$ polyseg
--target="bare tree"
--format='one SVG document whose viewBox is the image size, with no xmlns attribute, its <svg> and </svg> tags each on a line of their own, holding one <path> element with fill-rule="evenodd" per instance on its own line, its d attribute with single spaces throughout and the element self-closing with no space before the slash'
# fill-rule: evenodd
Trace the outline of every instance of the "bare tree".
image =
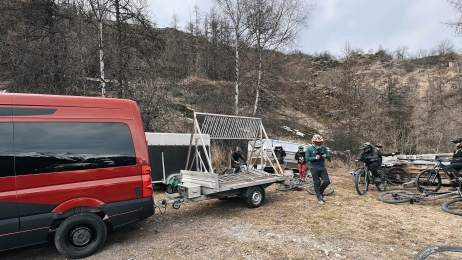
<svg viewBox="0 0 462 260">
<path fill-rule="evenodd" d="M 83 14 L 84 14 L 91 20 L 96 19 L 96 25 L 98 32 L 99 61 L 100 67 L 100 78 L 101 90 L 102 98 L 106 96 L 105 66 L 104 59 L 103 36 L 103 22 L 108 19 L 109 15 L 109 11 L 111 3 L 110 0 L 77 0 L 81 8 Z"/>
<path fill-rule="evenodd" d="M 402 47 L 398 47 L 395 51 L 395 55 L 396 59 L 400 59 L 403 60 L 407 58 L 408 52 L 408 47 L 406 46 L 400 46 Z"/>
<path fill-rule="evenodd" d="M 234 44 L 235 56 L 235 115 L 239 115 L 239 95 L 240 73 L 240 58 L 239 54 L 240 48 L 240 44 L 242 37 L 244 33 L 247 28 L 245 22 L 245 7 L 244 0 L 215 0 L 223 12 L 231 21 L 233 29 L 235 40 Z"/>
<path fill-rule="evenodd" d="M 255 48 L 257 55 L 258 73 L 255 91 L 255 99 L 253 111 L 253 116 L 257 113 L 259 97 L 263 79 L 264 65 L 266 58 L 276 51 L 289 47 L 294 44 L 302 29 L 307 27 L 308 23 L 313 7 L 302 0 L 251 0 L 246 2 L 246 9 L 248 13 L 246 22 L 253 40 L 252 44 Z"/>
</svg>

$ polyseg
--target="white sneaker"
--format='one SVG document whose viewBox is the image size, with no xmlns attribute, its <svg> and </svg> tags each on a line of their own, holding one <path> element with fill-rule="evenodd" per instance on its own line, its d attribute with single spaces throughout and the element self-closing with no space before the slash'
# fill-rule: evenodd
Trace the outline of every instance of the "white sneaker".
<svg viewBox="0 0 462 260">
<path fill-rule="evenodd" d="M 319 198 L 318 200 L 318 204 L 321 204 L 322 205 L 326 203 L 322 200 L 324 199 Z"/>
</svg>

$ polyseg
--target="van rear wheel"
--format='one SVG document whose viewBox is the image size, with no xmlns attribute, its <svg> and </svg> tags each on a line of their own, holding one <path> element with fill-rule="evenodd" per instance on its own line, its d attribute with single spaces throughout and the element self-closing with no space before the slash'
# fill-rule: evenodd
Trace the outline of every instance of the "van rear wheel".
<svg viewBox="0 0 462 260">
<path fill-rule="evenodd" d="M 102 246 L 106 240 L 107 230 L 105 223 L 99 216 L 91 213 L 79 213 L 64 220 L 57 230 L 55 237 L 55 244 L 58 251 L 65 256 L 71 258 L 83 258 L 91 255 L 97 252 Z"/>
</svg>

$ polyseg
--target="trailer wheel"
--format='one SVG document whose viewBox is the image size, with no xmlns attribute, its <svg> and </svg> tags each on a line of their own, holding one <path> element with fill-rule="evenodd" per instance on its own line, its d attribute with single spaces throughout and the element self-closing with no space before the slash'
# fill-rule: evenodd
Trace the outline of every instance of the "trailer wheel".
<svg viewBox="0 0 462 260">
<path fill-rule="evenodd" d="M 246 205 L 250 208 L 256 208 L 260 207 L 263 203 L 265 199 L 265 191 L 259 186 L 255 186 L 250 189 L 249 196 L 245 198 L 246 200 Z"/>
</svg>

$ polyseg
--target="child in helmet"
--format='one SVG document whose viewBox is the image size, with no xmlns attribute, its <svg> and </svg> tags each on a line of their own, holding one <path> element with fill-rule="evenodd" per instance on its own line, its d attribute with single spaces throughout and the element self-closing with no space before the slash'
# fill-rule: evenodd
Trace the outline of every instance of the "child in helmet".
<svg viewBox="0 0 462 260">
<path fill-rule="evenodd" d="M 400 154 L 400 152 L 387 153 L 383 153 L 382 149 L 383 147 L 384 146 L 380 143 L 377 143 L 375 146 L 376 149 L 378 153 L 380 163 L 381 161 L 382 163 L 382 157 L 387 156 L 394 156 Z"/>
<path fill-rule="evenodd" d="M 282 147 L 280 143 L 279 142 L 275 144 L 274 154 L 275 152 L 277 163 L 276 161 L 273 165 L 275 170 L 275 173 L 278 173 L 280 169 L 282 174 L 283 174 L 285 170 L 284 159 L 285 155 L 286 157 L 286 153 L 285 151 Z M 279 166 L 278 165 L 279 163 Z M 279 167 L 280 166 L 280 168 Z"/>
<path fill-rule="evenodd" d="M 321 135 L 315 134 L 312 139 L 313 145 L 308 147 L 306 151 L 305 160 L 310 162 L 310 170 L 313 180 L 314 184 L 314 188 L 316 193 L 319 204 L 325 204 L 325 199 L 323 195 L 324 191 L 331 182 L 329 178 L 325 164 L 325 159 L 330 159 L 331 156 L 329 151 L 326 146 L 323 145 L 323 139 Z"/>
<path fill-rule="evenodd" d="M 304 150 L 304 146 L 300 146 L 299 145 L 298 150 L 295 154 L 295 160 L 297 160 L 298 164 L 298 169 L 301 180 L 305 181 L 306 175 L 305 176 L 306 165 L 305 156 L 306 154 Z"/>
</svg>

